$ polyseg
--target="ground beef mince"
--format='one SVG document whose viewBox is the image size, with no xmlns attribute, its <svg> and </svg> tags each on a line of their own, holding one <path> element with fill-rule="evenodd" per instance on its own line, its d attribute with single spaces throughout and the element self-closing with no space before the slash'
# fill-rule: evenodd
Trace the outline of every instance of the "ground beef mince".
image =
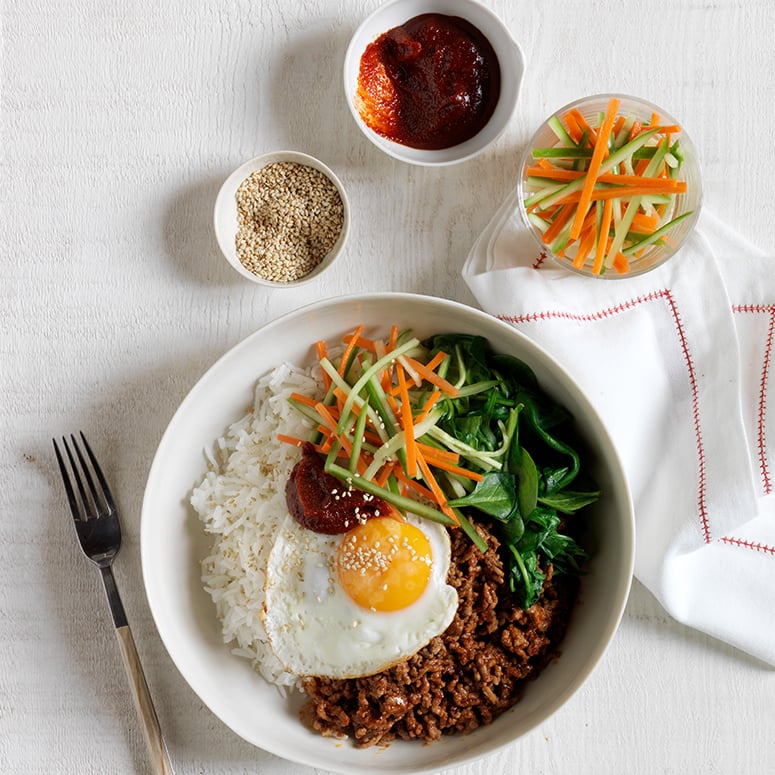
<svg viewBox="0 0 775 775">
<path fill-rule="evenodd" d="M 496 538 L 482 525 L 475 526 L 492 550 L 481 554 L 461 531 L 454 531 L 452 539 L 452 561 L 448 581 L 458 590 L 459 604 L 457 612 L 446 632 L 434 638 L 413 657 L 375 675 L 354 679 L 306 678 L 303 685 L 309 699 L 301 715 L 304 722 L 326 736 L 350 736 L 360 748 L 399 739 L 436 740 L 443 734 L 467 733 L 491 721 L 518 701 L 528 680 L 533 679 L 558 652 L 576 595 L 577 581 L 564 576 L 553 576 L 549 567 L 541 598 L 527 611 L 516 605 L 506 585 Z"/>
</svg>

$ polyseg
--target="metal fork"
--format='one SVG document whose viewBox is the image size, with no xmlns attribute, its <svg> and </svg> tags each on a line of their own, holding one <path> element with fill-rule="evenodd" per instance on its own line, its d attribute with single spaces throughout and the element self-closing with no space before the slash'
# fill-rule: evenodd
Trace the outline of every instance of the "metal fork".
<svg viewBox="0 0 775 775">
<path fill-rule="evenodd" d="M 56 441 L 52 439 L 80 544 L 84 553 L 100 570 L 112 614 L 124 665 L 155 773 L 167 775 L 174 773 L 136 648 L 114 578 L 111 565 L 121 545 L 121 531 L 118 513 L 105 478 L 82 431 L 80 435 L 85 453 L 85 457 L 75 437 L 70 435 L 70 446 L 64 437 L 62 442 L 72 473 L 72 479 Z"/>
</svg>

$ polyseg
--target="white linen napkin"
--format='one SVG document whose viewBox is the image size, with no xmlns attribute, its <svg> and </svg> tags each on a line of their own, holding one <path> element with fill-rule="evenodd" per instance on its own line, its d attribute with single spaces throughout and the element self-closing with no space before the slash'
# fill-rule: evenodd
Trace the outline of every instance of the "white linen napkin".
<svg viewBox="0 0 775 775">
<path fill-rule="evenodd" d="M 553 355 L 578 382 L 602 417 L 621 456 L 634 500 L 637 540 L 635 574 L 674 618 L 775 665 L 775 434 L 767 412 L 771 389 L 770 370 L 775 326 L 775 263 L 708 213 L 703 213 L 691 238 L 668 263 L 639 277 L 608 280 L 578 276 L 541 259 L 541 250 L 519 217 L 516 191 L 512 193 L 472 248 L 462 274 L 482 308 L 525 333 Z"/>
</svg>

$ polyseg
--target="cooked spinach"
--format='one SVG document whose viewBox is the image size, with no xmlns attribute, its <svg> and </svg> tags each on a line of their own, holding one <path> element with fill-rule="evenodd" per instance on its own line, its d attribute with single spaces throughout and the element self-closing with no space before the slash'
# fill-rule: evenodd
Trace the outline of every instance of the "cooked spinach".
<svg viewBox="0 0 775 775">
<path fill-rule="evenodd" d="M 576 512 L 600 498 L 597 488 L 582 482 L 582 463 L 570 413 L 542 391 L 530 366 L 515 357 L 493 353 L 484 337 L 453 333 L 437 335 L 423 342 L 432 358 L 438 351 L 449 354 L 439 372 L 459 389 L 459 396 L 441 401 L 442 415 L 425 440 L 429 443 L 442 443 L 459 453 L 468 467 L 484 475 L 475 485 L 466 479 L 447 476 L 448 487 L 457 496 L 447 501 L 455 509 L 472 509 L 489 518 L 497 527 L 507 567 L 509 585 L 526 609 L 540 596 L 549 563 L 555 573 L 580 574 L 588 555 L 569 533 L 579 534 L 582 525 L 576 524 Z"/>
</svg>

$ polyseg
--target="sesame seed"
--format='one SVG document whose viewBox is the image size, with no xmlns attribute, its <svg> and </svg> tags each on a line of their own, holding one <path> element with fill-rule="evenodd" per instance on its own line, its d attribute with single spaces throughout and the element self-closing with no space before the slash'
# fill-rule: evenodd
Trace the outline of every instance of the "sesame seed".
<svg viewBox="0 0 775 775">
<path fill-rule="evenodd" d="M 344 208 L 339 192 L 327 176 L 309 166 L 292 162 L 272 163 L 254 172 L 241 183 L 236 194 L 238 230 L 235 240 L 237 255 L 243 266 L 261 278 L 277 282 L 289 282 L 300 279 L 311 272 L 333 248 L 343 228 Z"/>
</svg>

